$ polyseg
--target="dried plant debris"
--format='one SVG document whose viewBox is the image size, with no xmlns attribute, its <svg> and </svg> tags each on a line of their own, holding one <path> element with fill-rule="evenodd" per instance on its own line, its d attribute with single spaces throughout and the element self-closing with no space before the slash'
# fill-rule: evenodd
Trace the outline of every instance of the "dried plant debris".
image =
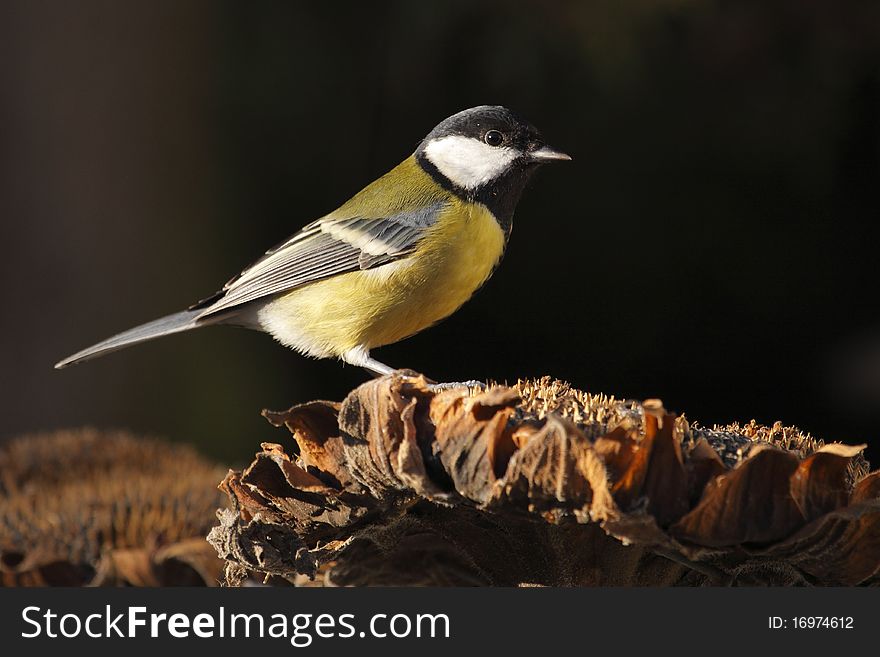
<svg viewBox="0 0 880 657">
<path fill-rule="evenodd" d="M 659 400 L 637 402 L 581 392 L 550 378 L 485 388 L 438 388 L 416 374 L 398 373 L 360 385 L 342 403 L 312 402 L 265 416 L 275 426 L 288 428 L 294 439 L 284 445 L 265 443 L 247 470 L 229 473 L 221 486 L 231 501 L 208 538 L 227 563 L 227 580 L 234 584 L 253 574 L 301 584 L 305 575 L 334 585 L 853 585 L 880 584 L 880 471 L 869 474 L 859 446 L 825 444 L 792 428 L 751 424 L 704 429 L 666 412 Z"/>
<path fill-rule="evenodd" d="M 18 438 L 0 448 L 0 586 L 77 585 L 121 585 L 144 586 L 183 585 L 216 585 L 222 574 L 222 563 L 204 538 L 214 522 L 217 507 L 226 502 L 215 486 L 226 470 L 208 462 L 188 448 L 155 440 L 139 439 L 123 432 L 104 432 L 86 429 Z"/>
</svg>

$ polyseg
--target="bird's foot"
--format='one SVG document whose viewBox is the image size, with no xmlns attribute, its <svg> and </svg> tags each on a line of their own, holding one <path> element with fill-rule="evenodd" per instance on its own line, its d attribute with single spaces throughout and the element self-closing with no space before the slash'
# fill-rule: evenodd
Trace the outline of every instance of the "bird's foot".
<svg viewBox="0 0 880 657">
<path fill-rule="evenodd" d="M 437 393 L 452 389 L 465 388 L 482 392 L 488 389 L 487 383 L 476 380 L 471 380 L 451 382 L 437 382 L 411 369 L 401 369 L 393 371 L 397 375 L 405 378 L 414 379 L 421 378 L 428 391 Z"/>
<path fill-rule="evenodd" d="M 430 383 L 428 387 L 432 392 L 440 392 L 452 389 L 465 387 L 469 389 L 476 389 L 484 392 L 488 387 L 486 383 L 475 380 L 466 380 L 468 381 L 456 382 Z"/>
<path fill-rule="evenodd" d="M 363 347 L 358 347 L 343 354 L 341 358 L 344 362 L 362 367 L 376 378 L 380 378 L 394 373 L 407 377 L 416 377 L 421 376 L 412 370 L 406 369 L 396 370 L 370 357 L 367 349 Z M 486 383 L 475 380 L 470 380 L 459 382 L 448 382 L 438 383 L 428 379 L 427 388 L 434 393 L 457 388 L 465 388 L 485 391 L 488 387 Z"/>
</svg>

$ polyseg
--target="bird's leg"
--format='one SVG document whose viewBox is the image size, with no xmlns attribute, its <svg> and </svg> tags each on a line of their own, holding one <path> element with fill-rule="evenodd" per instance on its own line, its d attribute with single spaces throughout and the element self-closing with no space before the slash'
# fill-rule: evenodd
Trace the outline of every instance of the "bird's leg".
<svg viewBox="0 0 880 657">
<path fill-rule="evenodd" d="M 374 359 L 369 356 L 369 350 L 363 347 L 356 347 L 342 354 L 341 359 L 346 363 L 363 368 L 377 378 L 383 376 L 393 373 L 394 369 Z M 482 382 L 474 380 L 459 382 L 435 383 L 428 384 L 429 389 L 436 392 L 461 387 L 475 388 L 485 392 L 487 385 Z"/>
<path fill-rule="evenodd" d="M 341 359 L 345 362 L 352 365 L 358 366 L 368 371 L 375 377 L 379 377 L 390 374 L 396 370 L 370 357 L 367 349 L 363 347 L 357 347 L 342 354 Z"/>
</svg>

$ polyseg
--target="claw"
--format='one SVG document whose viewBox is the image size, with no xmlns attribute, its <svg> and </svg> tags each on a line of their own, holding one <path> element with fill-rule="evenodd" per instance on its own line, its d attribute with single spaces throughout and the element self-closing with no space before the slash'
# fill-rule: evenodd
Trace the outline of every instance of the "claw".
<svg viewBox="0 0 880 657">
<path fill-rule="evenodd" d="M 428 386 L 431 391 L 438 392 L 458 388 L 465 387 L 469 389 L 478 389 L 481 391 L 485 391 L 488 387 L 486 383 L 475 380 L 467 380 L 469 381 L 457 382 L 433 383 Z"/>
</svg>

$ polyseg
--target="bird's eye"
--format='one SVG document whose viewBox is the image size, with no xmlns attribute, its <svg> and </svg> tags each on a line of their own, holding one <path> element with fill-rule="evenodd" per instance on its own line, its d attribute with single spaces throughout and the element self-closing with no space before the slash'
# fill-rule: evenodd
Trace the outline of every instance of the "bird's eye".
<svg viewBox="0 0 880 657">
<path fill-rule="evenodd" d="M 488 130 L 484 136 L 485 143 L 491 146 L 499 146 L 503 142 L 504 138 L 503 134 L 497 130 Z"/>
</svg>

